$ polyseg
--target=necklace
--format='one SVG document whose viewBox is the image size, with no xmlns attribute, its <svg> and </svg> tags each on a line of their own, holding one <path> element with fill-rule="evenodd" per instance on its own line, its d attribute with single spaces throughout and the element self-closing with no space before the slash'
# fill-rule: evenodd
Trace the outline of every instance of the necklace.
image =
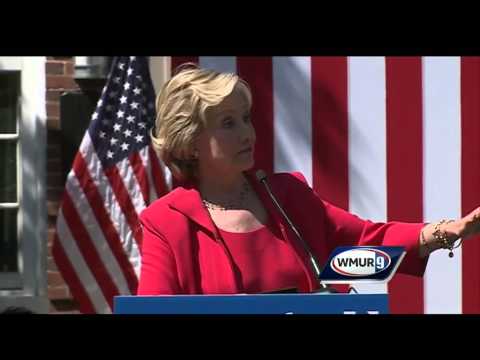
<svg viewBox="0 0 480 360">
<path fill-rule="evenodd" d="M 202 201 L 205 207 L 210 210 L 221 210 L 223 211 L 235 209 L 239 209 L 243 208 L 243 205 L 249 193 L 250 189 L 247 181 L 245 181 L 242 186 L 242 188 L 238 196 L 239 197 L 229 199 L 229 200 L 222 204 L 218 203 L 214 203 L 206 198 L 202 198 Z"/>
</svg>

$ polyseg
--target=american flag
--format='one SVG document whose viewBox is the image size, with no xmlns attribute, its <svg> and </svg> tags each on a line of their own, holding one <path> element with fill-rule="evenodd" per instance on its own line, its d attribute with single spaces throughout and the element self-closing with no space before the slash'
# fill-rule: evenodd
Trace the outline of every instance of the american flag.
<svg viewBox="0 0 480 360">
<path fill-rule="evenodd" d="M 480 59 L 475 57 L 172 57 L 172 69 L 186 61 L 198 62 L 201 67 L 237 73 L 251 85 L 253 94 L 252 117 L 257 133 L 256 164 L 267 171 L 301 171 L 318 194 L 327 200 L 364 218 L 376 221 L 428 222 L 465 215 L 480 204 Z M 447 251 L 440 250 L 431 255 L 424 279 L 397 274 L 388 287 L 392 313 L 480 313 L 480 238 L 471 238 L 456 250 L 454 258 L 450 259 Z"/>
<path fill-rule="evenodd" d="M 75 158 L 72 168 L 68 175 L 57 220 L 56 233 L 52 253 L 58 267 L 83 313 L 112 313 L 114 296 L 136 294 L 141 258 L 141 234 L 138 217 L 139 213 L 154 200 L 167 192 L 169 180 L 165 176 L 164 167 L 151 147 L 149 133 L 155 121 L 155 93 L 150 76 L 148 57 L 114 57 L 108 79 Z"/>
</svg>

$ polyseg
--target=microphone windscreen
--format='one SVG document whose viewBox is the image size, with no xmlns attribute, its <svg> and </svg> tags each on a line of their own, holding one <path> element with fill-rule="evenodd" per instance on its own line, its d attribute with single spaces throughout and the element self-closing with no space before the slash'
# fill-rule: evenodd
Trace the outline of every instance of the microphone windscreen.
<svg viewBox="0 0 480 360">
<path fill-rule="evenodd" d="M 264 171 L 260 169 L 261 170 L 256 171 L 256 176 L 259 181 L 264 181 L 262 180 L 266 179 L 267 175 L 266 175 L 265 171 Z"/>
</svg>

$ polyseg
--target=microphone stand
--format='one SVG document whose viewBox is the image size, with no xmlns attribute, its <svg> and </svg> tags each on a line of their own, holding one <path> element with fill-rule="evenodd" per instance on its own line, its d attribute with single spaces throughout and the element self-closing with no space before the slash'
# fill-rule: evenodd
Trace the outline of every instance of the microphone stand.
<svg viewBox="0 0 480 360">
<path fill-rule="evenodd" d="M 263 170 L 257 170 L 256 175 L 257 179 L 264 185 L 270 197 L 275 205 L 289 225 L 292 230 L 300 241 L 309 258 L 310 264 L 313 271 L 319 284 L 320 288 L 313 292 L 318 293 L 336 293 L 336 290 L 324 284 L 320 281 L 320 267 L 317 260 L 313 254 L 310 247 L 302 237 L 297 229 L 284 210 L 281 206 L 276 198 L 272 192 L 269 185 L 266 180 L 267 176 Z"/>
</svg>

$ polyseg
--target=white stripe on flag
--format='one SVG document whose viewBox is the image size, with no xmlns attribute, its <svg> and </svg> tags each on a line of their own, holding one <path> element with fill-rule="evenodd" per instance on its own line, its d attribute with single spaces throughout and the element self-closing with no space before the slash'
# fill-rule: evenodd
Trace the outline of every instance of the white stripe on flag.
<svg viewBox="0 0 480 360">
<path fill-rule="evenodd" d="M 119 172 L 120 177 L 125 187 L 128 191 L 129 196 L 135 209 L 137 214 L 139 214 L 144 210 L 146 206 L 139 183 L 138 182 L 128 157 L 116 163 L 116 166 Z"/>
<path fill-rule="evenodd" d="M 348 62 L 348 105 L 349 111 L 348 128 L 349 210 L 360 217 L 377 222 L 385 222 L 387 217 L 386 158 L 386 112 L 385 59 L 381 57 L 349 57 Z M 362 284 L 354 287 L 361 293 L 387 293 L 387 284 Z"/>
<path fill-rule="evenodd" d="M 349 162 L 349 207 L 350 211 L 364 218 L 374 221 L 386 221 L 386 128 L 385 61 L 384 57 L 350 57 L 348 61 L 349 82 L 348 87 L 348 101 L 349 111 L 348 128 L 349 150 L 348 154 Z"/>
<path fill-rule="evenodd" d="M 299 171 L 303 173 L 310 186 L 312 186 L 312 130 L 311 109 L 312 105 L 311 98 L 311 59 L 307 57 L 273 57 L 274 119 L 274 172 L 282 172 Z"/>
<path fill-rule="evenodd" d="M 145 146 L 139 153 L 145 168 L 148 169 L 148 174 L 151 187 L 153 184 L 153 180 L 152 182 L 154 176 L 153 172 L 152 163 L 153 161 L 157 162 L 158 166 L 163 172 L 163 180 L 166 186 L 166 191 L 171 191 L 172 187 L 173 176 L 168 167 L 165 166 L 163 162 L 157 153 L 155 157 L 150 157 L 149 152 L 149 148 Z M 157 195 L 156 199 L 165 194 L 157 194 L 154 185 L 153 187 L 153 196 Z"/>
<path fill-rule="evenodd" d="M 72 176 L 66 183 L 66 189 L 70 195 L 73 200 L 74 198 L 73 205 L 79 214 L 81 214 L 82 222 L 92 241 L 98 254 L 106 268 L 111 279 L 112 279 L 120 293 L 126 295 L 130 293 L 127 282 L 117 261 L 113 255 L 106 239 L 88 202 L 80 185 L 76 176 Z"/>
<path fill-rule="evenodd" d="M 82 142 L 80 149 L 88 168 L 88 170 L 104 202 L 104 206 L 122 242 L 122 247 L 133 266 L 138 278 L 140 271 L 141 261 L 140 252 L 129 225 L 112 189 L 106 176 L 104 175 L 102 166 L 92 146 L 89 145 L 90 139 L 88 132 L 87 132 Z"/>
<path fill-rule="evenodd" d="M 96 313 L 111 313 L 111 309 L 83 257 L 74 240 L 69 228 L 66 224 L 62 210 L 60 209 L 57 221 L 57 228 L 58 238 L 64 251 L 66 256 L 69 260 L 74 270 L 91 301 Z"/>
<path fill-rule="evenodd" d="M 159 197 L 155 189 L 153 177 L 152 172 L 151 162 L 157 160 L 153 159 L 150 159 L 148 154 L 149 150 L 148 146 L 138 151 L 139 156 L 146 171 L 146 172 L 149 184 L 149 202 L 150 204 L 154 201 Z"/>
<path fill-rule="evenodd" d="M 218 71 L 220 72 L 236 73 L 236 57 L 223 56 L 221 57 L 211 57 L 203 56 L 199 58 L 199 67 Z"/>
<path fill-rule="evenodd" d="M 154 173 L 152 163 L 155 161 L 158 165 L 158 167 L 162 170 L 163 174 L 163 180 L 165 183 L 167 192 L 171 190 L 172 186 L 173 176 L 168 167 L 166 167 L 161 159 L 157 153 L 155 157 L 150 157 L 149 152 L 149 147 L 145 147 L 138 152 L 142 160 L 143 165 L 147 170 L 150 186 L 151 191 L 150 198 L 154 200 L 166 194 L 157 194 L 153 181 L 154 177 Z M 155 152 L 154 148 L 152 146 L 152 151 Z"/>
<path fill-rule="evenodd" d="M 423 62 L 424 136 L 424 213 L 425 221 L 430 222 L 437 221 L 443 218 L 455 219 L 461 216 L 461 132 L 460 109 L 460 58 L 424 57 Z M 434 253 L 430 258 L 424 278 L 425 290 L 425 313 L 462 313 L 462 261 L 461 247 L 455 251 L 455 258 L 449 258 L 446 250 L 440 250 Z"/>
</svg>

